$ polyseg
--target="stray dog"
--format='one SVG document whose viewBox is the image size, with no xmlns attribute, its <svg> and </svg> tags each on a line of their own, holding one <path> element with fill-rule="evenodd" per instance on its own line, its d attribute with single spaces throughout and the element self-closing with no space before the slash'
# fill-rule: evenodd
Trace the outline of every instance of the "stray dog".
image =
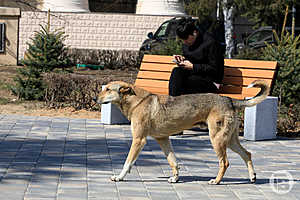
<svg viewBox="0 0 300 200">
<path fill-rule="evenodd" d="M 244 149 L 241 145 L 238 138 L 239 121 L 238 120 L 238 109 L 256 105 L 264 100 L 269 93 L 270 89 L 264 81 L 257 80 L 247 87 L 256 87 L 261 89 L 259 93 L 253 98 L 248 100 L 238 100 L 216 94 L 209 93 L 201 94 L 191 94 L 174 97 L 163 95 L 157 95 L 135 86 L 121 81 L 110 82 L 99 95 L 95 99 L 98 104 L 112 103 L 117 105 L 122 112 L 131 122 L 132 137 L 133 138 L 130 150 L 120 175 L 110 177 L 112 181 L 122 181 L 137 159 L 140 152 L 146 143 L 146 137 L 151 136 L 157 141 L 167 158 L 173 173 L 173 177 L 169 178 L 167 182 L 174 183 L 179 180 L 179 168 L 169 138 L 169 136 L 182 131 L 188 129 L 201 122 L 206 122 L 208 126 L 211 143 L 216 153 L 219 160 L 219 171 L 215 179 L 210 180 L 208 184 L 219 184 L 225 172 L 229 165 L 226 152 L 227 147 L 238 153 L 245 162 L 248 170 L 251 183 L 256 182 L 256 177 L 251 158 L 251 153 Z"/>
</svg>

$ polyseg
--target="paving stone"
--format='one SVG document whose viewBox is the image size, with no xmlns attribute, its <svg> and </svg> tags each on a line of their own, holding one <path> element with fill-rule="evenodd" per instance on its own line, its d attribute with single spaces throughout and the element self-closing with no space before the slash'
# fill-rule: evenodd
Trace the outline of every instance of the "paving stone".
<svg viewBox="0 0 300 200">
<path fill-rule="evenodd" d="M 180 200 L 207 199 L 278 199 L 287 198 L 291 200 L 300 199 L 300 150 L 298 141 L 282 139 L 267 141 L 253 142 L 241 140 L 242 145 L 246 147 L 252 154 L 254 164 L 257 174 L 257 184 L 249 184 L 248 172 L 242 159 L 234 152 L 228 150 L 228 157 L 231 164 L 220 185 L 207 185 L 208 181 L 216 176 L 218 171 L 218 161 L 210 143 L 208 133 L 201 133 L 190 130 L 185 132 L 184 136 L 170 137 L 181 168 L 179 184 L 170 184 L 166 181 L 172 175 L 172 171 L 164 155 L 156 141 L 150 138 L 132 169 L 123 182 L 116 183 L 110 180 L 111 175 L 120 173 L 122 169 L 131 144 L 131 136 L 130 125 L 103 125 L 100 120 L 39 117 L 32 117 L 16 115 L 0 115 L 0 199 L 27 200 L 47 199 L 64 200 L 72 199 L 111 200 L 125 200 L 129 199 L 144 200 L 176 199 Z M 292 177 L 294 184 L 290 191 L 280 195 L 270 184 L 271 177 L 285 169 Z M 286 178 L 278 178 L 279 183 L 287 183 Z M 287 189 L 287 186 L 278 185 L 278 189 Z"/>
</svg>

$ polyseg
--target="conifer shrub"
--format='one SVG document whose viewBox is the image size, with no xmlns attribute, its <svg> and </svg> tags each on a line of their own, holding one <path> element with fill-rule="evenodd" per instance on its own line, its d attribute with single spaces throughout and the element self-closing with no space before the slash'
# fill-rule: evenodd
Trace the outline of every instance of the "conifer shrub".
<svg viewBox="0 0 300 200">
<path fill-rule="evenodd" d="M 300 131 L 299 127 L 300 127 L 299 121 L 300 117 L 299 110 L 300 112 L 300 82 L 299 84 L 300 76 L 300 35 L 296 36 L 296 37 L 287 32 L 282 31 L 280 37 L 274 30 L 274 35 L 276 42 L 273 44 L 266 44 L 267 46 L 263 51 L 264 59 L 269 60 L 274 60 L 278 62 L 278 72 L 272 95 L 279 97 L 279 103 L 278 112 L 279 116 L 278 121 L 278 135 L 293 137 L 297 135 Z"/>
<path fill-rule="evenodd" d="M 46 87 L 42 79 L 42 76 L 40 71 L 33 67 L 29 66 L 27 67 L 18 69 L 18 74 L 14 79 L 14 80 L 16 84 L 15 85 L 10 87 L 11 91 L 15 95 L 20 99 L 31 100 L 43 100 L 44 96 L 44 90 Z"/>
<path fill-rule="evenodd" d="M 19 99 L 32 100 L 43 100 L 44 98 L 46 85 L 43 81 L 43 73 L 52 71 L 56 68 L 64 68 L 70 64 L 69 58 L 65 56 L 67 52 L 67 48 L 65 46 L 63 42 L 67 36 L 64 35 L 64 31 L 56 30 L 51 33 L 49 25 L 41 26 L 41 30 L 36 32 L 33 38 L 31 38 L 32 43 L 28 43 L 29 47 L 27 50 L 26 58 L 20 62 L 25 66 L 18 70 L 18 74 L 15 78 L 15 85 L 11 86 L 11 90 Z"/>
<path fill-rule="evenodd" d="M 266 60 L 274 60 L 278 62 L 278 72 L 275 83 L 273 93 L 272 95 L 280 97 L 280 103 L 288 107 L 292 104 L 296 104 L 300 102 L 300 84 L 299 79 L 300 81 L 300 34 L 296 37 L 292 36 L 289 32 L 287 32 L 279 37 L 277 33 L 274 30 L 274 35 L 276 42 L 272 44 L 267 44 L 266 42 L 267 47 L 263 51 L 263 58 Z"/>
<path fill-rule="evenodd" d="M 53 31 L 50 31 L 50 27 L 48 25 L 44 26 L 40 25 L 41 28 L 40 31 L 36 31 L 34 37 L 30 39 L 32 43 L 27 43 L 29 47 L 26 52 L 26 59 L 23 60 L 22 63 L 25 66 L 30 66 L 36 68 L 42 72 L 48 72 L 52 71 L 56 68 L 62 68 L 70 66 L 71 62 L 67 54 L 68 48 L 65 46 L 64 41 L 67 36 L 61 29 L 57 29 Z"/>
</svg>

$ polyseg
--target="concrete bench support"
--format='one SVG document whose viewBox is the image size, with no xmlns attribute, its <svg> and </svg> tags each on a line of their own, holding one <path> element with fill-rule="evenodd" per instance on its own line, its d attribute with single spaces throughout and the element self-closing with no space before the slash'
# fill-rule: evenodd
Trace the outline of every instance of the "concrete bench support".
<svg viewBox="0 0 300 200">
<path fill-rule="evenodd" d="M 121 112 L 118 107 L 113 104 L 109 103 L 107 104 L 102 104 L 101 107 L 101 123 L 108 124 L 128 124 L 130 123 L 127 119 Z M 102 90 L 104 87 L 106 86 L 102 86 Z"/>
<path fill-rule="evenodd" d="M 271 97 L 269 96 L 268 98 L 261 103 L 253 107 L 248 107 L 245 109 L 244 130 L 244 138 L 247 140 L 257 141 L 258 140 L 265 140 L 272 139 L 276 138 L 277 128 L 277 114 L 278 98 L 276 97 Z"/>
</svg>

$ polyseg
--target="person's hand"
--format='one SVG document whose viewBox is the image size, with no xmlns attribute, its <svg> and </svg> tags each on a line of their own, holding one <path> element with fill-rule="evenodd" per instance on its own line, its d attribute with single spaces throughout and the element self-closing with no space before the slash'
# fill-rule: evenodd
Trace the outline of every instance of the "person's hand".
<svg viewBox="0 0 300 200">
<path fill-rule="evenodd" d="M 184 68 L 192 70 L 193 69 L 193 65 L 190 61 L 186 60 L 183 61 L 178 64 L 180 67 L 184 67 Z"/>
<path fill-rule="evenodd" d="M 180 55 L 173 55 L 174 61 L 174 62 L 178 64 L 184 61 L 184 57 Z"/>
</svg>

